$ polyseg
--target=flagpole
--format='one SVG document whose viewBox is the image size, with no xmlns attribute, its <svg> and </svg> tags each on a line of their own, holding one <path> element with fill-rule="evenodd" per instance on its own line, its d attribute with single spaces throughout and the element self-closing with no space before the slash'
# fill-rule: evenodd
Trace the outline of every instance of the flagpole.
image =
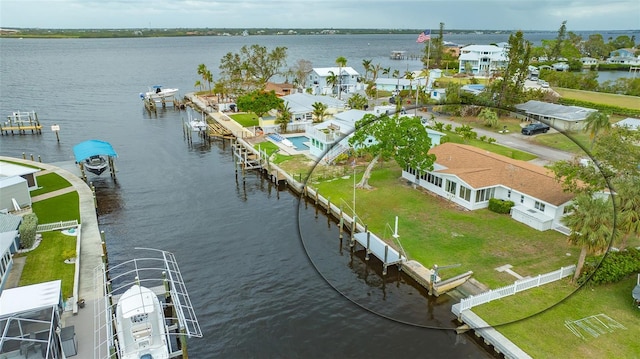
<svg viewBox="0 0 640 359">
<path fill-rule="evenodd" d="M 428 48 L 427 61 L 426 65 L 427 69 L 428 72 L 429 68 L 430 53 L 431 45 L 431 36 L 430 36 L 428 41 Z"/>
</svg>

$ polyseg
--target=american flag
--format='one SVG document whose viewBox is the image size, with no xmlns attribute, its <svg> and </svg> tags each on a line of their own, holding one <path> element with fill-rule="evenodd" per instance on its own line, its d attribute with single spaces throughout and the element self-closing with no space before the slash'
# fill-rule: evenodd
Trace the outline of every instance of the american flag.
<svg viewBox="0 0 640 359">
<path fill-rule="evenodd" d="M 425 30 L 421 33 L 419 35 L 416 41 L 418 43 L 422 43 L 426 41 L 430 40 L 430 29 L 426 29 L 428 30 Z"/>
</svg>

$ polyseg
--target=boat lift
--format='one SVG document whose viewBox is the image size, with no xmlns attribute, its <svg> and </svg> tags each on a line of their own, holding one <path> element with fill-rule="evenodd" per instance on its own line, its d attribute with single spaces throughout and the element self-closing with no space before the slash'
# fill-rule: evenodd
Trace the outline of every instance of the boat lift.
<svg viewBox="0 0 640 359">
<path fill-rule="evenodd" d="M 138 284 L 150 289 L 159 296 L 164 312 L 167 341 L 170 358 L 176 358 L 186 353 L 186 339 L 195 337 L 200 339 L 203 335 L 174 254 L 166 251 L 150 248 L 134 248 L 138 250 L 144 250 L 155 255 L 154 257 L 136 258 L 108 268 L 103 264 L 94 269 L 96 292 L 101 292 L 104 296 L 94 299 L 94 359 L 111 359 L 118 358 L 118 346 L 116 328 L 116 306 L 121 295 L 134 284 Z"/>
</svg>

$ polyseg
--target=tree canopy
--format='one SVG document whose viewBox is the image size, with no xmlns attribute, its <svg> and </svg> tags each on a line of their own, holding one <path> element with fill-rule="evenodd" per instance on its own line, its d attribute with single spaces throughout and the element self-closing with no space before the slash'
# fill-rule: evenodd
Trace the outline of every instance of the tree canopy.
<svg viewBox="0 0 640 359">
<path fill-rule="evenodd" d="M 235 102 L 240 110 L 254 112 L 258 117 L 262 117 L 266 113 L 272 109 L 278 109 L 283 100 L 278 97 L 273 90 L 268 92 L 260 90 L 255 90 L 244 95 L 239 96 Z"/>
<path fill-rule="evenodd" d="M 250 91 L 257 88 L 261 88 L 275 75 L 282 74 L 286 65 L 287 47 L 277 47 L 269 52 L 266 47 L 255 44 L 250 46 L 245 45 L 241 48 L 239 53 L 227 53 L 222 59 L 219 67 L 221 71 L 221 78 L 232 86 L 229 87 L 237 89 L 242 92 Z"/>
</svg>

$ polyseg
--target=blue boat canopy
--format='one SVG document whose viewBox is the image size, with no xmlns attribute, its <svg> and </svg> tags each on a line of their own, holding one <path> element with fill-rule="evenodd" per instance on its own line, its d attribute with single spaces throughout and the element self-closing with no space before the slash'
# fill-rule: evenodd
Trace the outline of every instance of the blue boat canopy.
<svg viewBox="0 0 640 359">
<path fill-rule="evenodd" d="M 73 146 L 73 150 L 75 158 L 78 163 L 92 156 L 100 155 L 104 155 L 112 157 L 117 157 L 116 153 L 112 147 L 108 142 L 97 140 L 89 140 Z"/>
</svg>

